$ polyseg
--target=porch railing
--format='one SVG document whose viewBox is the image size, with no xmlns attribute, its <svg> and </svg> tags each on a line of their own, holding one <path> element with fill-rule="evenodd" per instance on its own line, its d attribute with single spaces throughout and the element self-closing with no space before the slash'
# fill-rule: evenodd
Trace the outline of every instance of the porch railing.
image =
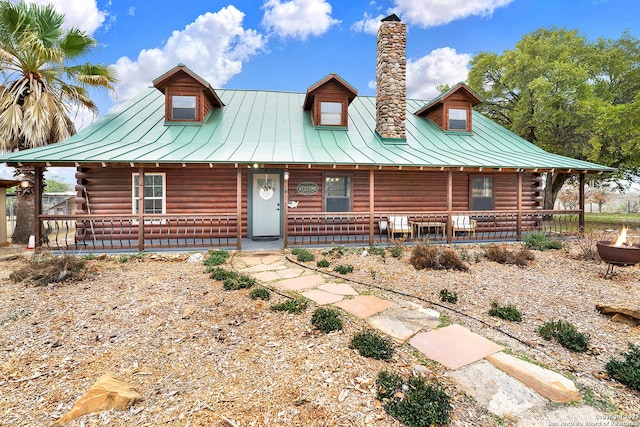
<svg viewBox="0 0 640 427">
<path fill-rule="evenodd" d="M 564 235 L 578 232 L 579 211 L 553 210 L 532 210 L 528 211 L 494 211 L 452 212 L 451 218 L 447 212 L 376 212 L 372 218 L 368 212 L 315 213 L 289 212 L 285 245 L 297 246 L 308 245 L 350 245 L 391 244 L 395 242 L 424 240 L 454 243 L 459 242 L 515 240 L 532 231 L 537 231 L 552 235 Z M 144 215 L 144 237 L 141 242 L 139 219 L 138 215 L 41 215 L 40 219 L 44 233 L 43 245 L 45 249 L 86 251 L 139 250 L 166 248 L 239 248 L 237 216 L 235 212 L 218 214 L 170 215 Z"/>
<path fill-rule="evenodd" d="M 144 215 L 144 238 L 141 243 L 139 233 L 140 227 L 138 215 L 94 215 L 40 216 L 45 235 L 44 247 L 48 249 L 63 250 L 133 250 L 157 248 L 237 247 L 237 215 L 232 214 L 176 215 Z"/>
</svg>

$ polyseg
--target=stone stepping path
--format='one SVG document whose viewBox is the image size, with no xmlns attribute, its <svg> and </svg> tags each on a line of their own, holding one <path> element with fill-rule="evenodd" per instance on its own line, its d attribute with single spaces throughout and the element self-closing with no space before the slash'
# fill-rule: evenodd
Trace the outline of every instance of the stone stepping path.
<svg viewBox="0 0 640 427">
<path fill-rule="evenodd" d="M 604 419 L 602 413 L 588 406 L 577 406 L 552 410 L 547 409 L 549 402 L 581 402 L 582 400 L 574 383 L 560 374 L 504 353 L 501 346 L 462 326 L 455 324 L 440 328 L 439 313 L 408 302 L 399 305 L 374 295 L 361 295 L 351 286 L 319 273 L 310 272 L 291 264 L 280 254 L 260 254 L 255 256 L 247 255 L 236 258 L 245 265 L 240 271 L 250 274 L 260 281 L 283 291 L 299 292 L 305 297 L 319 305 L 333 305 L 365 321 L 372 327 L 400 343 L 407 342 L 427 357 L 450 369 L 449 376 L 455 380 L 459 387 L 495 415 L 519 422 L 517 426 L 539 426 L 560 425 L 578 420 L 596 422 Z"/>
</svg>

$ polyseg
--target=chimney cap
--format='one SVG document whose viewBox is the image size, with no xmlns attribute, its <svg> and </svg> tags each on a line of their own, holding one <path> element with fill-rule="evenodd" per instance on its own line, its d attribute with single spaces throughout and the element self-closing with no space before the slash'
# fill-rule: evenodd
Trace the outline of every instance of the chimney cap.
<svg viewBox="0 0 640 427">
<path fill-rule="evenodd" d="M 401 22 L 400 18 L 395 14 L 392 14 L 382 19 L 381 22 Z"/>
</svg>

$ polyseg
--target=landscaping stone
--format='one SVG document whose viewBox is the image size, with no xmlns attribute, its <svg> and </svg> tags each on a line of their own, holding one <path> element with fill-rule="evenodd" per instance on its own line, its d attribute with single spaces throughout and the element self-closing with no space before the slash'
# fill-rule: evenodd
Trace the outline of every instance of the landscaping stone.
<svg viewBox="0 0 640 427">
<path fill-rule="evenodd" d="M 367 321 L 370 325 L 377 329 L 381 332 L 388 335 L 395 340 L 402 343 L 425 327 L 436 328 L 439 323 L 439 314 L 435 312 L 436 316 L 429 316 L 416 308 L 411 309 L 402 307 L 395 307 L 377 315 L 369 317 Z"/>
<path fill-rule="evenodd" d="M 349 296 L 353 296 L 358 295 L 358 292 L 354 290 L 351 286 L 343 283 L 328 283 L 318 287 L 319 289 L 328 292 L 340 295 Z"/>
<path fill-rule="evenodd" d="M 321 284 L 325 281 L 323 277 L 319 275 L 313 274 L 300 276 L 295 278 L 287 279 L 271 283 L 274 286 L 282 290 L 296 291 L 313 288 Z"/>
<path fill-rule="evenodd" d="M 394 305 L 392 302 L 382 299 L 372 295 L 358 295 L 351 299 L 341 301 L 335 304 L 338 307 L 359 318 L 365 318 L 384 310 Z"/>
<path fill-rule="evenodd" d="M 489 411 L 498 416 L 507 418 L 511 420 L 516 420 L 520 418 L 533 408 L 542 408 L 546 405 L 547 401 L 534 391 L 489 363 L 483 360 L 447 374 L 457 382 L 461 390 L 472 397 Z"/>
<path fill-rule="evenodd" d="M 112 374 L 108 373 L 101 376 L 90 388 L 85 395 L 78 399 L 70 411 L 57 421 L 55 425 L 62 425 L 84 415 L 100 411 L 115 409 L 116 410 L 126 410 L 140 400 L 141 396 L 136 389 L 127 383 L 116 378 Z"/>
<path fill-rule="evenodd" d="M 500 352 L 486 357 L 486 359 L 501 370 L 535 390 L 543 396 L 555 402 L 564 403 L 575 401 L 583 401 L 574 383 L 570 380 L 560 374 L 525 361 L 505 353 Z"/>
<path fill-rule="evenodd" d="M 315 302 L 316 304 L 321 305 L 333 304 L 338 302 L 344 299 L 344 296 L 331 293 L 316 289 L 313 290 L 302 292 L 303 296 Z"/>
<path fill-rule="evenodd" d="M 266 271 L 270 271 L 283 270 L 287 268 L 287 266 L 283 264 L 279 263 L 273 264 L 260 264 L 240 270 L 245 273 L 254 273 Z"/>
<path fill-rule="evenodd" d="M 288 268 L 281 270 L 277 271 L 277 275 L 281 278 L 285 279 L 297 277 L 301 275 L 301 274 L 305 271 L 299 268 Z"/>
<path fill-rule="evenodd" d="M 408 342 L 414 347 L 423 353 L 429 358 L 438 362 L 450 369 L 456 369 L 479 360 L 489 355 L 502 350 L 502 347 L 462 326 L 455 324 L 432 331 L 419 333 Z"/>
<path fill-rule="evenodd" d="M 262 271 L 264 272 L 254 273 L 253 276 L 258 280 L 264 282 L 270 282 L 272 281 L 281 279 L 281 278 L 276 271 Z"/>
</svg>

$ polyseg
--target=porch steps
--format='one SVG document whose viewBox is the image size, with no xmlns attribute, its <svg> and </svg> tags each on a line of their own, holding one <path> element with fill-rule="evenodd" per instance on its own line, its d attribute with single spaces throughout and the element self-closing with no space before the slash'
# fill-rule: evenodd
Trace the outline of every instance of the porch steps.
<svg viewBox="0 0 640 427">
<path fill-rule="evenodd" d="M 449 369 L 448 375 L 457 383 L 458 387 L 495 415 L 506 419 L 511 424 L 520 426 L 539 425 L 560 425 L 567 422 L 579 422 L 583 425 L 596 425 L 607 416 L 590 406 L 582 405 L 565 408 L 551 404 L 571 402 L 580 404 L 582 400 L 574 383 L 570 380 L 557 373 L 529 362 L 504 353 L 502 347 L 460 325 L 454 324 L 439 329 L 439 313 L 407 301 L 392 302 L 371 294 L 360 294 L 352 287 L 337 279 L 314 272 L 309 272 L 289 263 L 281 253 L 269 253 L 255 254 L 247 253 L 233 260 L 240 271 L 252 275 L 262 282 L 277 289 L 297 292 L 319 305 L 333 305 L 366 322 L 371 326 L 399 343 L 408 343 L 426 357 L 439 363 Z"/>
</svg>

